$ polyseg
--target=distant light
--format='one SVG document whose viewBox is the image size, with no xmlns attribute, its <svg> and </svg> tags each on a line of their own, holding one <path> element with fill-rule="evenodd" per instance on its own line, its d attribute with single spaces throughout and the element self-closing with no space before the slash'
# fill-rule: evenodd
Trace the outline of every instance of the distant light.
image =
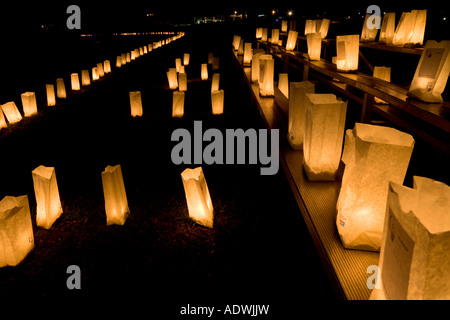
<svg viewBox="0 0 450 320">
<path fill-rule="evenodd" d="M 448 19 L 445 17 L 443 17 L 443 21 L 446 21 Z"/>
<path fill-rule="evenodd" d="M 237 11 L 234 11 L 235 16 L 237 13 Z"/>
<path fill-rule="evenodd" d="M 276 12 L 275 10 L 272 10 L 272 11 L 273 16 Z"/>
<path fill-rule="evenodd" d="M 294 13 L 292 11 L 288 11 L 288 15 L 290 16 Z"/>
</svg>

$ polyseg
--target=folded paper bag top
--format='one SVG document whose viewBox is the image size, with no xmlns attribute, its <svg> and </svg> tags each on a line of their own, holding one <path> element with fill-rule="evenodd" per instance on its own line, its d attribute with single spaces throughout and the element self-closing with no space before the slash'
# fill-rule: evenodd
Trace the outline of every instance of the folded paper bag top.
<svg viewBox="0 0 450 320">
<path fill-rule="evenodd" d="M 0 201 L 0 267 L 8 266 L 15 266 L 21 262 L 34 247 L 34 238 L 31 218 L 29 206 L 28 198 L 26 195 L 17 197 L 7 196 Z"/>
<path fill-rule="evenodd" d="M 36 223 L 38 226 L 49 229 L 53 224 L 61 215 L 63 213 L 57 182 L 55 171 L 54 167 L 46 167 L 41 165 L 32 171 L 33 182 L 37 206 Z"/>
<path fill-rule="evenodd" d="M 411 135 L 392 128 L 366 124 L 356 123 L 354 129 L 346 132 L 342 161 L 346 164 L 337 205 L 337 216 L 336 223 L 343 245 L 347 248 L 376 251 L 380 250 L 389 181 L 402 184 L 408 167 L 414 144 L 414 140 Z"/>
<path fill-rule="evenodd" d="M 108 165 L 101 174 L 105 201 L 105 208 L 107 220 L 107 225 L 117 224 L 123 226 L 128 217 L 130 212 L 127 199 L 121 167 L 120 165 L 112 166 Z"/>
<path fill-rule="evenodd" d="M 208 187 L 201 166 L 194 169 L 186 169 L 181 173 L 184 188 L 190 217 L 198 223 L 204 226 L 211 228 L 213 227 L 214 211 Z"/>
<path fill-rule="evenodd" d="M 422 299 L 426 300 L 439 299 L 450 299 L 450 187 L 443 183 L 427 178 L 415 176 L 413 189 L 391 182 L 389 186 L 387 206 L 379 264 L 378 281 L 380 282 L 371 294 L 371 299 L 392 299 L 396 300 L 413 299 Z"/>
</svg>

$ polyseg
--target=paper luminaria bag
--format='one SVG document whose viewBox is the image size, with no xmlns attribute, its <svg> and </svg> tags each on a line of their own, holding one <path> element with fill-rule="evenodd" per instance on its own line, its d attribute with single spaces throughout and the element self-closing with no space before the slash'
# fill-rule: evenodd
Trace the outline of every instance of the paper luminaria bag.
<svg viewBox="0 0 450 320">
<path fill-rule="evenodd" d="M 17 197 L 7 196 L 3 198 L 0 202 L 0 267 L 8 266 L 16 266 L 23 260 L 34 247 L 34 238 L 30 211 L 29 206 L 28 198 L 26 195 Z"/>
<path fill-rule="evenodd" d="M 80 86 L 79 77 L 78 73 L 72 73 L 71 76 L 71 89 L 75 91 L 80 90 Z"/>
<path fill-rule="evenodd" d="M 66 93 L 65 84 L 63 78 L 57 78 L 56 83 L 57 93 L 57 97 L 60 98 L 66 98 Z"/>
<path fill-rule="evenodd" d="M 31 116 L 35 114 L 37 114 L 37 109 L 36 96 L 34 92 L 26 92 L 22 94 L 21 93 L 21 97 L 23 109 L 25 117 Z"/>
<path fill-rule="evenodd" d="M 306 94 L 307 99 L 303 149 L 303 166 L 309 180 L 318 181 L 327 181 L 334 180 L 339 166 L 342 150 L 342 143 L 343 143 L 347 103 L 337 98 L 332 94 Z"/>
<path fill-rule="evenodd" d="M 133 92 L 129 92 L 130 99 L 131 115 L 132 117 L 141 116 L 143 115 L 142 100 L 140 91 L 131 91 Z"/>
<path fill-rule="evenodd" d="M 176 68 L 168 68 L 170 69 L 166 72 L 168 80 L 169 88 L 173 90 L 178 88 L 178 81 Z"/>
<path fill-rule="evenodd" d="M 412 189 L 395 183 L 389 183 L 387 206 L 385 215 L 381 250 L 380 255 L 377 287 L 371 294 L 371 299 L 418 300 L 450 300 L 450 187 L 443 183 L 427 178 L 414 176 Z"/>
<path fill-rule="evenodd" d="M 184 53 L 183 58 L 183 65 L 185 65 L 185 66 L 189 65 L 190 59 L 190 54 L 188 53 Z"/>
<path fill-rule="evenodd" d="M 274 96 L 274 61 L 272 55 L 261 55 L 259 58 L 259 64 L 260 68 L 259 75 L 259 88 L 261 96 Z"/>
<path fill-rule="evenodd" d="M 428 40 L 423 51 L 407 95 L 425 102 L 436 103 L 442 103 L 443 99 L 441 95 L 446 86 L 450 72 L 450 41 L 448 40 L 439 42 L 432 40 Z"/>
<path fill-rule="evenodd" d="M 213 227 L 214 211 L 208 187 L 201 166 L 194 169 L 186 169 L 181 173 L 188 209 L 189 215 L 193 220 L 202 225 L 211 228 Z"/>
<path fill-rule="evenodd" d="M 6 120 L 4 114 L 1 108 L 0 109 L 0 129 L 8 127 L 7 126 Z"/>
<path fill-rule="evenodd" d="M 285 97 L 289 99 L 289 86 L 288 73 L 279 73 L 278 82 L 278 89 L 282 92 Z"/>
<path fill-rule="evenodd" d="M 130 212 L 127 199 L 121 167 L 119 164 L 115 166 L 107 166 L 103 172 L 101 173 L 105 204 L 105 208 L 107 221 L 107 225 L 117 224 L 118 225 L 124 225 L 128 217 Z"/>
<path fill-rule="evenodd" d="M 292 148 L 298 150 L 303 148 L 303 144 L 305 125 L 305 120 L 307 104 L 308 103 L 307 99 L 306 94 L 313 93 L 315 92 L 315 87 L 313 83 L 309 81 L 303 81 L 301 82 L 291 82 L 290 85 L 289 109 L 288 120 L 288 129 L 287 138 L 289 143 Z"/>
<path fill-rule="evenodd" d="M 376 36 L 377 36 L 379 25 L 375 26 L 372 27 L 374 28 L 369 28 L 368 21 L 372 14 L 366 13 L 362 29 L 360 40 L 363 41 L 367 42 L 371 42 L 375 41 Z"/>
<path fill-rule="evenodd" d="M 85 86 L 90 85 L 90 77 L 89 70 L 82 70 L 81 73 L 81 82 L 82 86 Z M 120 65 L 119 66 L 120 68 Z"/>
<path fill-rule="evenodd" d="M 37 204 L 36 224 L 41 227 L 48 229 L 53 225 L 54 221 L 60 217 L 63 212 L 56 178 L 55 169 L 52 167 L 39 166 L 34 170 L 32 172 L 35 196 Z"/>
<path fill-rule="evenodd" d="M 252 44 L 251 42 L 249 43 L 245 43 L 244 46 L 244 51 L 243 64 L 247 66 L 249 66 L 250 65 L 253 53 L 252 48 Z"/>
<path fill-rule="evenodd" d="M 315 60 L 319 61 L 320 60 L 321 52 L 322 39 L 320 33 L 316 32 L 317 33 L 310 33 L 306 35 L 308 51 L 308 55 L 310 60 Z"/>
<path fill-rule="evenodd" d="M 350 72 L 358 70 L 359 56 L 359 35 L 346 35 L 342 36 L 336 36 L 336 49 L 337 53 L 336 64 L 338 71 Z"/>
<path fill-rule="evenodd" d="M 296 45 L 298 36 L 298 32 L 296 31 L 291 30 L 288 32 L 288 36 L 286 44 L 286 50 L 290 51 L 294 50 Z"/>
<path fill-rule="evenodd" d="M 175 91 L 173 91 L 173 95 L 172 112 L 172 117 L 182 117 L 184 114 L 184 108 L 185 92 Z"/>
<path fill-rule="evenodd" d="M 47 101 L 47 105 L 50 106 L 55 106 L 56 104 L 56 100 L 54 86 L 53 84 L 46 84 L 46 89 Z"/>
<path fill-rule="evenodd" d="M 220 74 L 218 73 L 214 73 L 212 77 L 211 92 L 219 90 L 220 76 Z"/>
<path fill-rule="evenodd" d="M 208 69 L 207 64 L 201 64 L 201 80 L 207 80 L 208 78 Z"/>
<path fill-rule="evenodd" d="M 321 20 L 316 20 L 316 31 L 314 32 L 318 32 L 321 34 L 321 38 L 324 39 L 325 39 L 328 33 L 330 24 L 330 20 L 328 19 L 323 19 Z"/>
<path fill-rule="evenodd" d="M 181 91 L 187 91 L 187 77 L 186 73 L 182 72 L 178 73 L 178 83 L 179 87 L 178 90 Z M 181 68 L 184 66 L 181 66 L 180 69 L 181 71 Z"/>
<path fill-rule="evenodd" d="M 394 33 L 392 44 L 398 46 L 403 46 L 422 45 L 423 43 L 425 29 L 426 23 L 427 10 L 413 10 L 410 12 L 403 12 L 401 16 L 396 29 Z"/>
<path fill-rule="evenodd" d="M 10 124 L 16 123 L 22 120 L 22 117 L 16 105 L 13 101 L 1 105 L 1 107 L 5 116 L 9 123 Z"/>
<path fill-rule="evenodd" d="M 384 15 L 381 27 L 379 38 L 379 42 L 381 43 L 392 44 L 393 39 L 395 31 L 395 12 L 389 12 Z"/>
<path fill-rule="evenodd" d="M 215 115 L 223 114 L 224 104 L 224 90 L 216 90 L 211 93 L 212 113 Z"/>
<path fill-rule="evenodd" d="M 414 145 L 414 140 L 411 135 L 392 128 L 360 123 L 356 123 L 354 129 L 347 129 L 342 160 L 345 164 L 345 168 L 337 205 L 337 214 L 336 223 L 339 235 L 345 248 L 375 251 L 380 251 L 386 205 L 388 186 L 389 181 L 402 184 L 407 170 Z"/>
</svg>

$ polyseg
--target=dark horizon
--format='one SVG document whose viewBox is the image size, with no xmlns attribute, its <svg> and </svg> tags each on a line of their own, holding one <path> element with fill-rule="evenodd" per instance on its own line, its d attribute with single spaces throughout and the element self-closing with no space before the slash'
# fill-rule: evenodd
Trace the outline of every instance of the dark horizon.
<svg viewBox="0 0 450 320">
<path fill-rule="evenodd" d="M 163 25 L 176 25 L 193 23 L 195 17 L 214 16 L 231 16 L 235 11 L 239 14 L 246 14 L 248 20 L 257 19 L 257 15 L 264 14 L 269 18 L 287 17 L 287 11 L 293 11 L 292 19 L 299 19 L 321 17 L 335 17 L 360 14 L 364 14 L 369 4 L 377 4 L 383 13 L 393 11 L 400 12 L 415 9 L 428 9 L 431 17 L 439 17 L 449 15 L 449 9 L 442 7 L 442 4 L 433 2 L 419 3 L 413 1 L 387 2 L 378 1 L 378 3 L 365 1 L 325 3 L 319 6 L 316 2 L 308 3 L 302 3 L 291 1 L 279 1 L 275 7 L 250 1 L 227 1 L 224 5 L 200 3 L 166 3 L 154 5 L 150 2 L 124 3 L 123 4 L 106 2 L 87 2 L 83 1 L 71 2 L 63 2 L 54 4 L 34 3 L 24 5 L 17 2 L 0 9 L 0 30 L 1 34 L 30 32 L 49 27 L 62 30 L 66 28 L 66 21 L 69 16 L 65 11 L 70 4 L 77 4 L 81 10 L 81 29 L 87 32 L 131 32 L 148 29 Z M 271 14 L 273 10 L 277 11 L 275 15 Z"/>
</svg>

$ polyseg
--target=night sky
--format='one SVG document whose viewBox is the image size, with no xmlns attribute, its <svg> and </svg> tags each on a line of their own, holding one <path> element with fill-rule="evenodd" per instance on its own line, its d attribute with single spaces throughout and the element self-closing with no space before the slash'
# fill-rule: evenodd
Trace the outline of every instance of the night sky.
<svg viewBox="0 0 450 320">
<path fill-rule="evenodd" d="M 121 1 L 63 1 L 55 3 L 49 3 L 49 1 L 29 2 L 24 3 L 16 1 L 12 4 L 0 4 L 0 31 L 2 35 L 19 32 L 38 30 L 43 25 L 50 25 L 55 28 L 64 28 L 67 19 L 66 8 L 71 4 L 80 5 L 82 17 L 82 29 L 91 32 L 116 31 L 132 31 L 138 29 L 148 29 L 155 25 L 168 24 L 192 23 L 194 17 L 216 15 L 230 15 L 235 11 L 247 13 L 250 19 L 262 13 L 270 14 L 273 9 L 277 9 L 277 14 L 282 15 L 289 10 L 292 9 L 297 17 L 304 15 L 345 15 L 360 12 L 364 12 L 368 5 L 376 4 L 384 11 L 403 11 L 427 8 L 431 14 L 446 14 L 448 9 L 442 7 L 442 2 L 434 1 L 421 2 L 417 1 L 356 1 L 322 1 L 312 1 L 308 5 L 308 1 L 275 1 L 276 6 L 272 6 L 265 2 L 259 3 L 255 1 L 214 1 Z"/>
</svg>

